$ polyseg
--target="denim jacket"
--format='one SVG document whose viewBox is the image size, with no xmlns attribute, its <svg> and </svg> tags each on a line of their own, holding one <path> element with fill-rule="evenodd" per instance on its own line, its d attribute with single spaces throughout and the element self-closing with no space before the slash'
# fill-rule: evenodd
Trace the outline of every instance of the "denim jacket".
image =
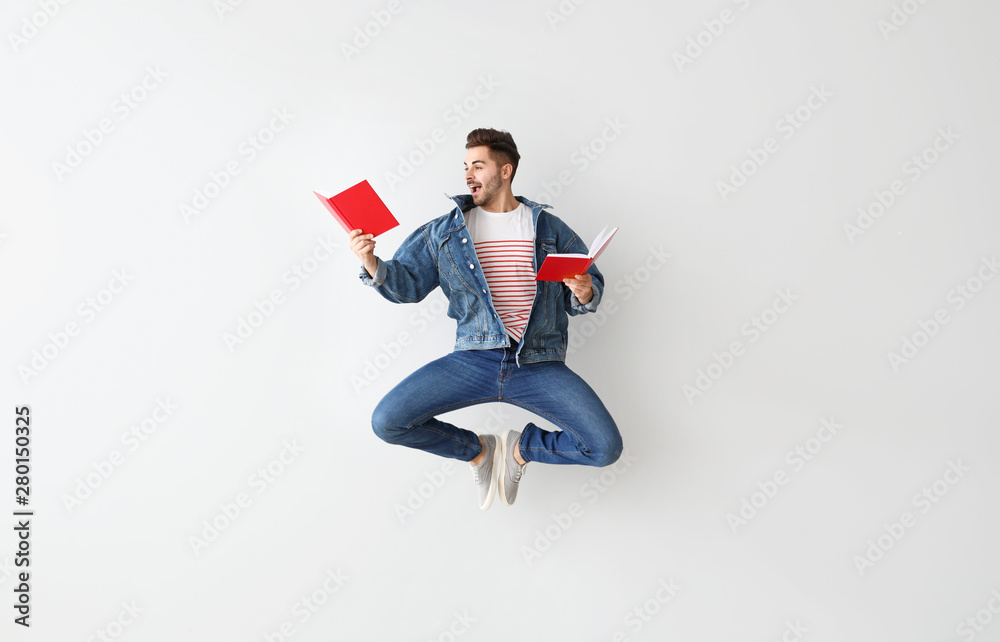
<svg viewBox="0 0 1000 642">
<path fill-rule="evenodd" d="M 360 276 L 362 283 L 374 287 L 384 298 L 395 303 L 419 302 L 440 285 L 449 302 L 447 315 L 458 321 L 455 350 L 488 349 L 511 346 L 511 341 L 494 306 L 465 221 L 465 212 L 475 207 L 471 194 L 452 196 L 445 194 L 457 204 L 454 210 L 421 226 L 406 238 L 389 261 L 378 258 L 374 278 L 362 266 Z M 584 305 L 563 282 L 537 281 L 535 295 L 525 330 L 516 352 L 516 364 L 555 360 L 565 361 L 568 338 L 568 316 L 595 311 L 600 302 L 605 280 L 594 263 L 587 271 L 592 277 L 593 299 Z M 531 208 L 534 227 L 534 268 L 536 272 L 546 255 L 553 253 L 588 253 L 589 248 L 563 221 L 543 208 L 548 207 L 517 196 L 516 200 Z"/>
</svg>

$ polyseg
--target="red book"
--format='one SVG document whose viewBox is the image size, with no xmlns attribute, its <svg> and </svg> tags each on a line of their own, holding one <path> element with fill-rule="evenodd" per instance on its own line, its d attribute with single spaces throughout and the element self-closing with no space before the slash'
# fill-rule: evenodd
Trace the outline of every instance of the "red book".
<svg viewBox="0 0 1000 642">
<path fill-rule="evenodd" d="M 615 227 L 609 231 L 607 225 L 598 235 L 590 246 L 588 254 L 550 254 L 546 256 L 536 275 L 536 281 L 561 281 L 565 278 L 572 278 L 579 274 L 584 274 L 596 260 L 606 247 L 619 228 Z"/>
<path fill-rule="evenodd" d="M 313 192 L 347 232 L 360 228 L 365 233 L 377 236 L 399 224 L 380 198 L 367 181 L 363 181 L 333 196 L 320 191 Z"/>
</svg>

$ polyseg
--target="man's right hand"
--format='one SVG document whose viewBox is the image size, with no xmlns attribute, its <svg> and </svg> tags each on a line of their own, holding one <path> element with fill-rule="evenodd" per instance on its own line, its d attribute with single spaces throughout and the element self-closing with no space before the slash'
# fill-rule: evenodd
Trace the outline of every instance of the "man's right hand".
<svg viewBox="0 0 1000 642">
<path fill-rule="evenodd" d="M 377 267 L 377 259 L 374 253 L 375 242 L 373 234 L 363 234 L 361 229 L 354 229 L 349 234 L 349 240 L 351 249 L 361 261 L 364 267 L 372 278 L 374 277 Z"/>
</svg>

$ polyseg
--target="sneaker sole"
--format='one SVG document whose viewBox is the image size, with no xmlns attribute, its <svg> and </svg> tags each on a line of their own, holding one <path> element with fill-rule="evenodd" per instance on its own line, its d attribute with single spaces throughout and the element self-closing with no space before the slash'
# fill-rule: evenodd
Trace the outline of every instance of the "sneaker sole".
<svg viewBox="0 0 1000 642">
<path fill-rule="evenodd" d="M 481 504 L 480 508 L 483 510 L 489 509 L 497 492 L 499 484 L 499 476 L 498 474 L 502 460 L 502 442 L 494 449 L 493 456 L 493 469 L 494 473 L 491 477 L 490 487 L 485 504 Z"/>
<path fill-rule="evenodd" d="M 498 477 L 499 493 L 502 504 L 508 506 L 512 505 L 513 501 L 508 501 L 505 490 L 506 467 L 507 453 L 508 449 L 507 442 L 507 436 L 515 431 L 511 429 L 504 433 L 500 439 L 501 451 L 501 463 L 498 469 Z"/>
</svg>

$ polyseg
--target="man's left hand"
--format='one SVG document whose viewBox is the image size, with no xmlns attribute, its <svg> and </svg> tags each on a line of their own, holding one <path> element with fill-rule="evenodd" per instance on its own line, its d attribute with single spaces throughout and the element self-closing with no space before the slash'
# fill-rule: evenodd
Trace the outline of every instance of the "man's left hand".
<svg viewBox="0 0 1000 642">
<path fill-rule="evenodd" d="M 563 279 L 563 283 L 566 284 L 575 295 L 581 304 L 586 304 L 591 300 L 593 295 L 592 287 L 592 279 L 591 274 L 577 274 L 574 278 L 569 278 Z"/>
</svg>

